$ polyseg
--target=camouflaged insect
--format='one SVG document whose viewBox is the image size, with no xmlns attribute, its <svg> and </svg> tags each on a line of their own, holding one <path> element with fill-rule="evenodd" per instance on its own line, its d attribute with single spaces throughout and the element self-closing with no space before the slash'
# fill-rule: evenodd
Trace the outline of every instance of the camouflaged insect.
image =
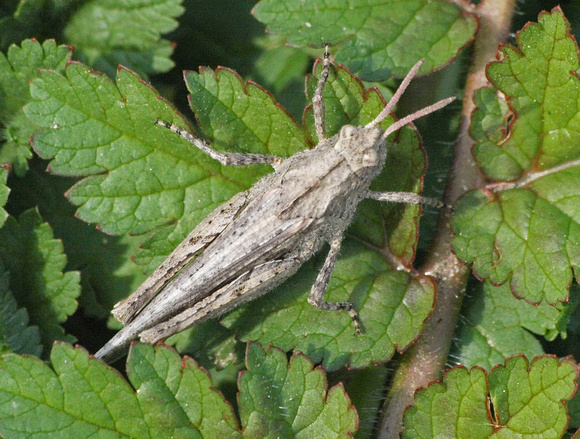
<svg viewBox="0 0 580 439">
<path fill-rule="evenodd" d="M 363 127 L 344 125 L 336 136 L 326 138 L 322 92 L 329 75 L 329 57 L 327 48 L 324 60 L 324 68 L 313 98 L 316 133 L 321 142 L 313 149 L 300 152 L 287 159 L 267 155 L 223 153 L 217 152 L 204 142 L 176 126 L 157 121 L 161 125 L 173 131 L 222 164 L 234 166 L 261 163 L 271 164 L 276 171 L 263 178 L 247 191 L 238 194 L 215 210 L 197 226 L 135 293 L 114 307 L 112 314 L 126 326 L 96 353 L 95 357 L 111 362 L 125 354 L 131 341 L 137 338 L 146 343 L 153 343 L 201 322 L 220 315 L 273 289 L 291 276 L 326 243 L 330 243 L 330 250 L 313 286 L 308 301 L 318 309 L 347 311 L 353 319 L 356 331 L 361 332 L 357 314 L 351 302 L 325 302 L 324 295 L 339 252 L 344 232 L 351 222 L 358 203 L 365 198 L 391 202 L 438 204 L 414 193 L 369 191 L 369 186 L 382 170 L 386 159 L 386 138 L 409 122 L 446 106 L 453 98 L 446 99 L 397 121 L 384 131 L 378 125 L 390 112 L 421 65 L 421 60 L 412 68 L 391 100 L 375 120 Z"/>
</svg>

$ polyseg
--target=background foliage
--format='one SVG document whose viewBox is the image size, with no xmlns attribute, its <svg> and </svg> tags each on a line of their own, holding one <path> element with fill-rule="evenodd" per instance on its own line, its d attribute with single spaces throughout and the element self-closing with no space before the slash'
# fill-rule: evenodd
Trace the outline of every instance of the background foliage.
<svg viewBox="0 0 580 439">
<path fill-rule="evenodd" d="M 0 434 L 6 437 L 212 437 L 375 437 L 382 398 L 401 353 L 419 337 L 436 299 L 436 280 L 418 271 L 435 229 L 437 211 L 365 201 L 359 207 L 328 289 L 328 300 L 353 300 L 366 330 L 356 337 L 349 316 L 316 311 L 305 300 L 326 252 L 305 264 L 299 273 L 274 292 L 217 320 L 187 330 L 167 340 L 175 347 L 135 345 L 126 362 L 114 364 L 126 377 L 90 356 L 120 327 L 108 314 L 114 304 L 131 293 L 200 220 L 219 205 L 272 170 L 268 166 L 223 167 L 154 122 L 158 118 L 197 132 L 217 149 L 269 153 L 285 157 L 317 144 L 309 104 L 320 70 L 321 41 L 330 41 L 336 64 L 324 93 L 330 135 L 346 124 L 364 125 L 377 115 L 397 81 L 419 58 L 426 58 L 421 74 L 435 73 L 417 80 L 398 107 L 399 116 L 449 95 L 462 96 L 466 70 L 474 49 L 469 46 L 479 26 L 476 16 L 447 1 L 409 0 L 338 2 L 330 8 L 324 1 L 158 0 L 12 1 L 0 4 L 0 118 L 3 142 L 0 150 L 0 344 Z M 446 372 L 441 381 L 418 392 L 413 406 L 405 415 L 405 437 L 563 436 L 580 428 L 580 401 L 574 397 L 579 370 L 568 356 L 577 354 L 580 326 L 577 305 L 579 154 L 580 89 L 578 48 L 574 36 L 580 27 L 580 8 L 572 1 L 548 12 L 557 3 L 529 1 L 518 5 L 509 40 L 486 71 L 491 85 L 476 92 L 470 130 L 475 158 L 487 185 L 465 195 L 456 206 L 454 253 L 473 267 Z M 423 191 L 429 196 L 441 196 L 451 161 L 460 103 L 416 123 L 419 132 L 408 126 L 390 140 L 388 163 L 373 189 Z"/>
</svg>

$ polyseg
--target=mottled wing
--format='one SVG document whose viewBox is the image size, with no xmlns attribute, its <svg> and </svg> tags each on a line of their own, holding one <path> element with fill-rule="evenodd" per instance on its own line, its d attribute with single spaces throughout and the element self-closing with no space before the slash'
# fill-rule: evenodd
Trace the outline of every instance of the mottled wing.
<svg viewBox="0 0 580 439">
<path fill-rule="evenodd" d="M 248 191 L 237 194 L 227 202 L 221 205 L 203 220 L 168 257 L 143 283 L 131 296 L 115 305 L 112 313 L 117 320 L 125 324 L 131 321 L 134 317 L 157 293 L 163 286 L 168 281 L 212 242 L 227 226 L 243 208 L 247 200 Z"/>
</svg>

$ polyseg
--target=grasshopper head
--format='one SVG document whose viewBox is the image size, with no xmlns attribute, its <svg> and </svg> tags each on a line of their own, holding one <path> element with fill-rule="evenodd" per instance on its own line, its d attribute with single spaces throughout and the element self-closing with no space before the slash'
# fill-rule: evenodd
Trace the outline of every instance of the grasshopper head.
<svg viewBox="0 0 580 439">
<path fill-rule="evenodd" d="M 366 127 L 355 127 L 351 125 L 345 125 L 340 130 L 335 147 L 348 163 L 353 173 L 367 180 L 371 180 L 380 173 L 384 165 L 386 158 L 386 144 L 385 140 L 382 136 L 383 130 L 376 126 Z"/>
</svg>

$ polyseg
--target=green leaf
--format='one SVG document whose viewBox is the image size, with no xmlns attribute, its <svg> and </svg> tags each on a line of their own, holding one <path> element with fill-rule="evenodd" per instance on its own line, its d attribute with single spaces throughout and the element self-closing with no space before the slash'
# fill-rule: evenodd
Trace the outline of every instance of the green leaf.
<svg viewBox="0 0 580 439">
<path fill-rule="evenodd" d="M 277 105 L 272 95 L 253 82 L 246 83 L 234 72 L 225 68 L 219 68 L 214 71 L 207 68 L 200 68 L 200 73 L 189 71 L 185 74 L 186 84 L 190 92 L 189 99 L 192 110 L 196 113 L 199 124 L 206 135 L 214 140 L 214 145 L 218 150 L 224 149 L 265 154 L 271 154 L 283 157 L 287 157 L 308 147 L 303 130 L 288 114 L 284 109 Z"/>
<path fill-rule="evenodd" d="M 506 361 L 505 366 L 500 366 L 494 369 L 489 378 L 490 397 L 494 408 L 494 415 L 498 425 L 502 427 L 495 435 L 499 438 L 510 438 L 516 436 L 524 436 L 533 435 L 544 438 L 560 438 L 566 430 L 568 423 L 566 408 L 563 402 L 571 399 L 576 391 L 576 381 L 579 375 L 579 367 L 567 359 L 559 360 L 554 357 L 545 356 L 535 358 L 530 367 L 526 357 L 519 356 Z"/>
<path fill-rule="evenodd" d="M 414 405 L 406 411 L 404 419 L 405 427 L 403 438 L 452 437 L 487 438 L 491 436 L 500 438 L 525 437 L 559 438 L 566 432 L 568 421 L 564 401 L 569 400 L 576 392 L 576 383 L 580 369 L 569 360 L 546 356 L 534 358 L 530 368 L 526 357 L 518 356 L 506 360 L 504 365 L 495 367 L 487 379 L 485 371 L 475 367 L 469 371 L 463 367 L 457 367 L 446 372 L 441 383 L 434 383 L 416 393 Z M 487 412 L 491 401 L 493 413 Z"/>
<path fill-rule="evenodd" d="M 184 227 L 179 220 L 188 212 L 185 227 L 174 246 L 212 209 L 248 185 L 208 158 L 186 141 L 182 141 L 167 130 L 154 124 L 157 117 L 186 128 L 187 124 L 166 101 L 159 99 L 156 92 L 127 69 L 119 69 L 116 85 L 107 77 L 89 70 L 81 64 L 71 63 L 66 69 L 67 78 L 51 72 L 44 72 L 32 85 L 33 102 L 26 107 L 27 116 L 47 128 L 35 136 L 34 146 L 43 157 L 54 158 L 49 167 L 52 172 L 63 175 L 93 175 L 75 185 L 68 194 L 72 202 L 80 206 L 78 216 L 90 222 L 98 222 L 102 230 L 110 234 L 143 233 L 159 225 L 172 224 L 172 229 Z"/>
<path fill-rule="evenodd" d="M 85 350 L 57 342 L 51 353 L 52 370 L 44 362 L 32 357 L 22 357 L 12 354 L 4 356 L 0 364 L 0 432 L 10 438 L 24 438 L 57 433 L 65 437 L 160 437 L 193 438 L 208 437 L 223 438 L 240 437 L 232 409 L 213 388 L 210 377 L 190 359 L 183 360 L 174 352 L 164 347 L 138 346 L 133 349 L 128 366 L 128 375 L 137 392 L 113 369 L 90 357 Z"/>
<path fill-rule="evenodd" d="M 20 354 L 29 354 L 39 356 L 42 352 L 42 347 L 40 344 L 40 334 L 37 326 L 29 326 L 29 319 L 28 314 L 25 308 L 19 308 L 9 288 L 9 273 L 4 270 L 2 264 L 0 264 L 0 354 L 12 352 Z"/>
<path fill-rule="evenodd" d="M 9 165 L 0 165 L 0 227 L 2 227 L 5 222 L 8 215 L 4 208 L 3 208 L 6 203 L 8 196 L 10 192 L 10 188 L 6 184 L 8 176 L 9 170 Z"/>
<path fill-rule="evenodd" d="M 468 437 L 472 439 L 487 438 L 493 433 L 493 427 L 488 417 L 487 402 L 487 381 L 485 371 L 479 368 L 468 369 L 459 366 L 445 372 L 442 382 L 432 383 L 429 387 L 416 392 L 413 406 L 407 409 L 404 416 L 404 428 L 403 439 L 444 437 L 451 438 Z"/>
<path fill-rule="evenodd" d="M 26 38 L 34 36 L 43 22 L 43 17 L 46 21 L 47 4 L 47 0 L 15 0 L 3 2 L 2 18 L 0 18 L 0 44 L 4 49 L 11 44 L 15 44 L 19 43 Z M 8 5 L 8 3 L 13 3 L 13 5 Z"/>
<path fill-rule="evenodd" d="M 271 87 L 277 95 L 284 95 L 280 92 L 292 82 L 302 80 L 306 71 L 309 61 L 308 54 L 303 50 L 281 44 L 276 44 L 272 47 L 266 46 L 259 57 L 256 62 L 256 70 L 263 79 L 265 84 Z M 273 36 L 268 36 L 274 39 L 278 39 Z"/>
<path fill-rule="evenodd" d="M 311 438 L 342 438 L 351 437 L 358 427 L 357 414 L 340 384 L 327 391 L 327 382 L 324 372 L 319 368 L 315 368 L 311 360 L 301 354 L 294 354 L 288 362 L 285 352 L 273 347 L 264 350 L 258 343 L 249 343 L 246 356 L 247 372 L 242 373 L 239 380 L 239 398 L 240 414 L 245 437 L 251 438 L 280 437 Z"/>
<path fill-rule="evenodd" d="M 252 11 L 256 18 L 267 25 L 270 32 L 287 36 L 289 43 L 303 46 L 318 45 L 322 42 L 341 43 L 335 55 L 337 61 L 344 64 L 366 80 L 381 81 L 392 75 L 404 76 L 419 59 L 426 58 L 420 73 L 430 72 L 447 64 L 472 38 L 477 28 L 477 21 L 475 17 L 462 11 L 450 2 L 439 0 L 360 0 L 356 1 L 338 0 L 331 3 L 321 0 L 306 2 L 298 0 L 283 1 L 261 0 Z"/>
<path fill-rule="evenodd" d="M 540 343 L 532 333 L 552 339 L 558 335 L 557 323 L 565 305 L 559 304 L 555 307 L 543 302 L 537 306 L 532 305 L 522 300 L 518 300 L 514 297 L 507 284 L 497 287 L 485 281 L 482 288 L 478 288 L 476 297 L 470 304 L 460 331 L 456 355 L 457 361 L 467 367 L 479 366 L 489 371 L 495 365 L 501 363 L 510 356 L 521 353 L 531 358 L 544 353 Z"/>
<path fill-rule="evenodd" d="M 174 65 L 170 58 L 173 52 L 173 48 L 170 42 L 161 38 L 161 34 L 174 30 L 178 24 L 175 18 L 183 13 L 182 0 L 90 0 L 82 5 L 73 15 L 67 23 L 64 33 L 68 43 L 72 45 L 80 51 L 80 57 L 94 68 L 113 76 L 119 64 L 133 69 L 143 76 L 148 74 L 165 72 L 171 69 Z"/>
<path fill-rule="evenodd" d="M 574 269 L 580 264 L 580 226 L 577 220 L 579 208 L 578 188 L 580 184 L 580 118 L 580 81 L 574 71 L 580 67 L 575 40 L 570 36 L 567 23 L 559 10 L 540 15 L 539 23 L 526 26 L 518 35 L 519 50 L 508 46 L 501 46 L 503 60 L 489 65 L 488 75 L 493 84 L 505 95 L 513 113 L 509 129 L 505 130 L 506 111 L 501 101 L 493 103 L 495 92 L 489 88 L 479 92 L 472 131 L 478 143 L 474 154 L 490 178 L 514 180 L 510 183 L 500 182 L 489 185 L 487 189 L 466 194 L 457 205 L 453 227 L 456 237 L 453 243 L 455 253 L 464 261 L 473 262 L 476 275 L 498 285 L 508 282 L 515 295 L 537 304 L 544 298 L 550 305 L 567 300 Z"/>
<path fill-rule="evenodd" d="M 27 309 L 33 324 L 40 328 L 43 346 L 50 346 L 54 340 L 67 340 L 74 341 L 74 337 L 65 334 L 60 324 L 76 311 L 77 305 L 76 300 L 80 293 L 80 277 L 78 272 L 70 271 L 63 273 L 66 261 L 61 241 L 54 239 L 52 230 L 48 224 L 44 223 L 37 210 L 29 210 L 21 215 L 18 222 L 10 216 L 5 225 L 0 231 L 0 257 L 10 273 L 10 286 L 19 305 Z"/>
<path fill-rule="evenodd" d="M 17 438 L 39 437 L 57 433 L 65 437 L 111 437 L 240 438 L 242 434 L 231 405 L 215 390 L 209 374 L 188 357 L 182 358 L 173 350 L 161 344 L 155 347 L 139 344 L 134 345 L 128 358 L 127 373 L 131 386 L 113 369 L 94 359 L 83 348 L 74 348 L 64 343 L 55 343 L 51 355 L 52 369 L 38 358 L 6 354 L 0 361 L 0 432 L 4 437 Z M 258 344 L 248 346 L 247 361 L 248 370 L 239 378 L 240 402 L 245 437 L 268 437 L 280 434 L 280 428 L 295 433 L 297 437 L 341 438 L 353 433 L 357 426 L 357 415 L 342 387 L 338 385 L 327 391 L 325 374 L 303 355 L 297 354 L 287 361 L 285 353 L 271 347 L 266 353 Z M 272 382 L 278 384 L 278 392 L 266 394 Z"/>
<path fill-rule="evenodd" d="M 501 61 L 493 63 L 488 67 L 488 76 L 493 85 L 505 95 L 514 117 L 507 132 L 493 144 L 487 143 L 475 146 L 474 153 L 487 175 L 496 180 L 515 180 L 524 172 L 548 170 L 578 158 L 580 154 L 579 140 L 580 116 L 578 109 L 580 101 L 580 79 L 573 73 L 580 68 L 576 42 L 569 32 L 569 25 L 559 9 L 549 13 L 541 14 L 537 23 L 530 24 L 517 34 L 518 48 L 501 46 Z"/>
<path fill-rule="evenodd" d="M 16 174 L 22 176 L 28 169 L 28 161 L 32 156 L 29 139 L 40 127 L 31 123 L 22 111 L 22 107 L 30 101 L 29 82 L 40 75 L 40 69 L 52 69 L 58 71 L 63 71 L 72 54 L 71 48 L 67 46 L 57 46 L 54 40 L 48 40 L 41 44 L 33 40 L 24 40 L 20 46 L 11 45 L 6 56 L 0 52 L 0 116 L 5 125 L 4 134 L 6 141 L 0 148 L 0 163 L 8 163 L 12 165 Z"/>
<path fill-rule="evenodd" d="M 343 243 L 343 247 L 325 296 L 326 301 L 341 301 L 347 299 L 354 303 L 364 329 L 363 334 L 356 334 L 350 317 L 347 313 L 318 310 L 308 303 L 307 299 L 325 254 L 325 249 L 317 261 L 306 262 L 299 272 L 274 292 L 231 313 L 221 321 L 227 326 L 236 330 L 239 338 L 274 344 L 285 350 L 302 351 L 327 370 L 334 370 L 346 365 L 356 368 L 364 367 L 389 360 L 396 350 L 403 350 L 419 336 L 424 321 L 431 313 L 435 295 L 435 285 L 432 278 L 425 276 L 412 277 L 401 271 L 394 270 L 385 259 L 356 241 L 348 240 Z"/>
<path fill-rule="evenodd" d="M 139 245 L 144 237 L 127 235 L 120 237 L 108 236 L 75 216 L 76 209 L 63 195 L 77 179 L 65 178 L 53 175 L 45 171 L 46 163 L 42 161 L 33 161 L 31 167 L 24 177 L 11 180 L 11 210 L 16 213 L 25 211 L 36 205 L 44 220 L 50 224 L 56 237 L 62 240 L 68 262 L 67 269 L 81 271 L 82 293 L 78 300 L 84 315 L 102 318 L 111 317 L 111 321 L 117 323 L 116 328 L 120 327 L 117 321 L 112 318 L 110 311 L 114 304 L 120 301 L 137 288 L 146 279 L 140 268 L 131 259 L 139 250 Z"/>
<path fill-rule="evenodd" d="M 174 434 L 180 437 L 193 437 L 236 438 L 240 436 L 235 416 L 231 407 L 213 387 L 210 376 L 191 359 L 186 357 L 182 359 L 176 352 L 159 344 L 155 349 L 151 346 L 139 344 L 134 346 L 130 353 L 127 366 L 127 372 L 130 382 L 138 391 L 136 397 L 145 415 L 151 437 L 166 437 Z M 200 434 L 183 434 L 195 428 Z"/>
</svg>

